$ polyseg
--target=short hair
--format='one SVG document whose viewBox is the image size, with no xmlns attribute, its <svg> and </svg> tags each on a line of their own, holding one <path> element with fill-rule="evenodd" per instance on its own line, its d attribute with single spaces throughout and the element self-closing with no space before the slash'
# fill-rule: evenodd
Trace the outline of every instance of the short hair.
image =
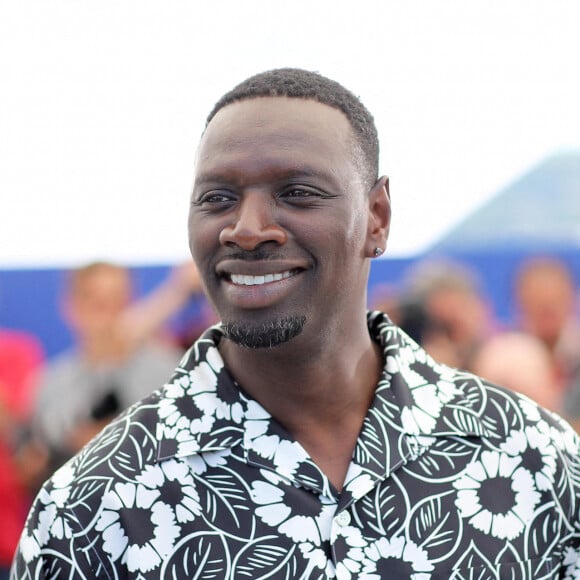
<svg viewBox="0 0 580 580">
<path fill-rule="evenodd" d="M 241 82 L 217 101 L 207 118 L 206 127 L 217 113 L 224 107 L 234 102 L 261 97 L 286 97 L 313 100 L 341 111 L 346 117 L 354 132 L 355 140 L 362 153 L 363 170 L 365 182 L 372 186 L 378 177 L 379 140 L 377 131 L 373 117 L 357 96 L 337 82 L 315 72 L 294 68 L 279 68 L 256 74 Z"/>
</svg>

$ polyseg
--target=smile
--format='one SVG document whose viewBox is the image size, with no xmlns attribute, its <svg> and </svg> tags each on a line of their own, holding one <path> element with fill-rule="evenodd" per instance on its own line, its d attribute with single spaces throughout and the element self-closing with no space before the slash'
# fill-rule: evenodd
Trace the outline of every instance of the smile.
<svg viewBox="0 0 580 580">
<path fill-rule="evenodd" d="M 260 275 L 232 274 L 230 276 L 231 282 L 238 285 L 250 286 L 261 285 L 279 281 L 289 278 L 295 275 L 298 272 L 295 270 L 278 273 Z"/>
</svg>

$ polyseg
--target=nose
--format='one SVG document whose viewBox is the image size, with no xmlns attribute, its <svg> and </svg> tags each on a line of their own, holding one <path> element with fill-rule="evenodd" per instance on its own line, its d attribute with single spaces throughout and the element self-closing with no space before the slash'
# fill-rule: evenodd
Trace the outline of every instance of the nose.
<svg viewBox="0 0 580 580">
<path fill-rule="evenodd" d="M 269 241 L 282 246 L 287 240 L 287 232 L 274 219 L 274 202 L 264 192 L 253 192 L 244 196 L 240 202 L 237 210 L 234 215 L 234 221 L 223 229 L 220 233 L 219 240 L 222 245 L 234 245 L 246 250 L 254 250 L 260 245 Z"/>
</svg>

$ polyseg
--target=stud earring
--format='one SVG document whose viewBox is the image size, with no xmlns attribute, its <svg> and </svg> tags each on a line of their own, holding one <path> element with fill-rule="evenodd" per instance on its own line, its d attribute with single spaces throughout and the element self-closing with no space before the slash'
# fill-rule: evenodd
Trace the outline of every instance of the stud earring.
<svg viewBox="0 0 580 580">
<path fill-rule="evenodd" d="M 374 251 L 374 256 L 377 257 L 381 255 L 385 251 L 382 248 L 378 247 L 376 247 Z"/>
</svg>

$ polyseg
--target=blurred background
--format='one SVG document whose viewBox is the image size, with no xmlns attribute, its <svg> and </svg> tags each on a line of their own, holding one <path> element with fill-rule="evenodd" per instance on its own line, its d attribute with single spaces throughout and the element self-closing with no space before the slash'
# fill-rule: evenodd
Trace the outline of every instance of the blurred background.
<svg viewBox="0 0 580 580">
<path fill-rule="evenodd" d="M 102 0 L 98 2 L 7 0 L 0 3 L 0 430 L 0 502 L 6 532 L 0 538 L 0 566 L 9 559 L 29 497 L 43 477 L 76 450 L 112 416 L 141 395 L 129 385 L 144 374 L 157 377 L 143 362 L 144 349 L 157 348 L 155 371 L 163 375 L 212 317 L 188 258 L 186 223 L 195 149 L 207 114 L 218 97 L 245 77 L 265 69 L 289 65 L 319 71 L 355 91 L 375 116 L 381 140 L 381 171 L 390 176 L 393 211 L 391 236 L 385 257 L 373 261 L 368 306 L 383 308 L 436 358 L 525 393 L 577 424 L 580 413 L 580 76 L 578 72 L 580 4 L 574 1 L 383 1 L 211 1 Z"/>
<path fill-rule="evenodd" d="M 354 6 L 351 2 L 298 0 L 290 4 L 249 0 L 242 3 L 220 0 L 214 2 L 105 0 L 95 3 L 21 0 L 0 3 L 0 324 L 25 328 L 39 334 L 50 356 L 71 341 L 53 310 L 62 270 L 96 260 L 108 260 L 137 269 L 137 293 L 145 292 L 163 277 L 168 266 L 188 260 L 186 218 L 195 150 L 204 120 L 215 100 L 236 82 L 257 71 L 280 66 L 298 66 L 322 72 L 356 91 L 375 116 L 381 139 L 381 171 L 390 175 L 394 217 L 388 251 L 375 269 L 371 282 L 396 282 L 407 264 L 429 253 L 461 253 L 481 271 L 485 288 L 503 321 L 512 317 L 508 287 L 518 253 L 563 252 L 575 268 L 580 239 L 580 79 L 578 72 L 580 5 L 573 1 L 534 2 L 414 1 L 403 3 L 368 0 Z"/>
<path fill-rule="evenodd" d="M 0 5 L 0 267 L 64 266 L 94 259 L 110 259 L 132 264 L 170 263 L 187 257 L 185 223 L 195 150 L 206 115 L 220 95 L 246 76 L 271 67 L 296 66 L 318 71 L 340 81 L 357 93 L 375 116 L 381 139 L 381 170 L 390 176 L 395 216 L 388 256 L 408 256 L 425 250 L 471 212 L 550 157 L 580 152 L 580 78 L 578 73 L 580 5 L 572 0 L 490 2 L 413 0 L 404 3 L 367 0 L 357 3 L 335 0 L 281 2 L 216 0 L 211 2 L 132 0 L 106 0 L 90 3 L 67 0 L 5 0 Z"/>
</svg>

